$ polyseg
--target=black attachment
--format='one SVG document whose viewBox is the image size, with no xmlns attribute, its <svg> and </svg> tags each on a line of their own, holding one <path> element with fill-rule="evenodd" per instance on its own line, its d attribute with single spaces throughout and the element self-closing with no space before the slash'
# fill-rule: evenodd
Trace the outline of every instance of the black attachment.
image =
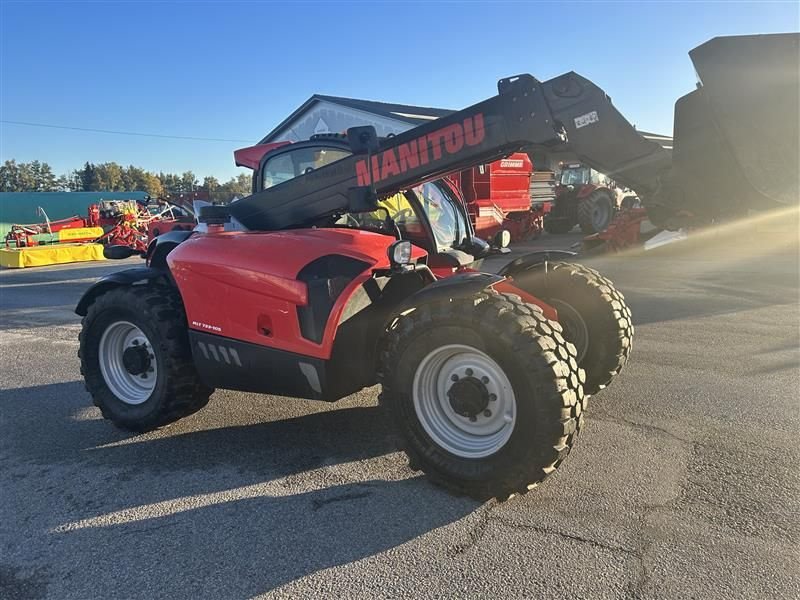
<svg viewBox="0 0 800 600">
<path fill-rule="evenodd" d="M 210 205 L 201 207 L 199 212 L 198 221 L 209 225 L 223 225 L 230 222 L 231 218 L 231 213 L 229 205 Z"/>
<path fill-rule="evenodd" d="M 374 126 L 359 126 L 348 128 L 346 136 L 353 154 L 365 154 L 372 153 L 378 150 L 379 146 L 379 140 Z"/>
<path fill-rule="evenodd" d="M 141 253 L 137 252 L 133 247 L 122 245 L 113 245 L 103 247 L 103 254 L 106 259 L 116 260 L 129 258 L 130 257 Z"/>
</svg>

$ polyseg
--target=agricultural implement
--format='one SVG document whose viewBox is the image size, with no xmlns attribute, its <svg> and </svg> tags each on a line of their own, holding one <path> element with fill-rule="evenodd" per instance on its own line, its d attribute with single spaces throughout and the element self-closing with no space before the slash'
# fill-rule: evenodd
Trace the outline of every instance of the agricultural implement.
<svg viewBox="0 0 800 600">
<path fill-rule="evenodd" d="M 498 96 L 385 140 L 376 138 L 374 127 L 352 127 L 345 136 L 318 136 L 306 142 L 273 145 L 256 160 L 252 195 L 226 206 L 206 206 L 199 214 L 207 232 L 173 232 L 157 237 L 145 250 L 146 265 L 105 277 L 87 291 L 75 309 L 83 318 L 79 354 L 86 386 L 105 418 L 126 429 L 145 432 L 192 414 L 204 407 L 215 387 L 331 401 L 378 383 L 382 386 L 380 400 L 395 423 L 411 465 L 446 487 L 482 498 L 524 492 L 551 474 L 566 459 L 583 425 L 587 397 L 608 385 L 624 366 L 630 354 L 633 331 L 629 309 L 610 281 L 562 252 L 535 253 L 514 259 L 496 274 L 480 272 L 481 259 L 500 251 L 509 237 L 501 231 L 491 245 L 476 237 L 458 190 L 446 175 L 503 158 L 532 145 L 567 147 L 639 192 L 649 212 L 668 227 L 732 210 L 729 205 L 691 206 L 643 185 L 652 178 L 674 183 L 674 168 L 617 113 L 602 90 L 572 72 L 543 83 L 526 74 L 499 81 Z M 110 248 L 113 257 L 131 256 L 131 248 Z M 623 139 L 607 139 L 609 128 Z"/>
<path fill-rule="evenodd" d="M 101 246 L 128 246 L 139 252 L 146 250 L 147 242 L 161 233 L 176 230 L 190 230 L 197 224 L 190 208 L 164 201 L 159 201 L 153 206 L 144 206 L 133 200 L 108 200 L 88 206 L 86 217 L 76 215 L 63 219 L 51 220 L 41 207 L 36 210 L 45 221 L 34 224 L 13 224 L 6 236 L 0 260 L 4 266 L 23 267 L 102 259 L 103 255 Z"/>
<path fill-rule="evenodd" d="M 484 239 L 491 239 L 502 230 L 506 230 L 510 233 L 512 242 L 538 238 L 543 230 L 544 216 L 550 208 L 550 202 L 533 203 L 531 195 L 531 181 L 533 170 L 533 165 L 527 153 L 519 152 L 491 163 L 479 165 L 451 176 L 458 188 L 465 204 L 476 235 Z"/>
</svg>

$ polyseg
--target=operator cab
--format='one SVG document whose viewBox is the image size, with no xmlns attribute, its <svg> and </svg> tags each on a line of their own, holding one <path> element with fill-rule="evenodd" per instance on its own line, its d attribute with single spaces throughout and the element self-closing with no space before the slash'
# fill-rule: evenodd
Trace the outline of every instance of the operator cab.
<svg viewBox="0 0 800 600">
<path fill-rule="evenodd" d="M 562 166 L 559 184 L 563 186 L 577 186 L 591 184 L 608 187 L 611 183 L 611 179 L 607 176 L 585 165 L 578 163 L 570 163 Z"/>
<path fill-rule="evenodd" d="M 430 266 L 456 267 L 474 264 L 489 252 L 489 244 L 473 236 L 474 232 L 457 189 L 448 179 L 439 179 L 378 199 L 376 210 L 370 212 L 344 213 L 325 218 L 315 226 L 322 227 L 339 227 L 363 229 L 408 240 L 427 251 Z M 285 145 L 265 154 L 254 176 L 253 193 L 265 190 L 352 155 L 346 136 L 334 134 L 313 137 L 308 141 Z"/>
</svg>

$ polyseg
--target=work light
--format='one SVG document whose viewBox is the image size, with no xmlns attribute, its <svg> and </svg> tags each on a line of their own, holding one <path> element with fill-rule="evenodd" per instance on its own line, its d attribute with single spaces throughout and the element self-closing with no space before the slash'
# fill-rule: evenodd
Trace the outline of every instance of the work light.
<svg viewBox="0 0 800 600">
<path fill-rule="evenodd" d="M 411 243 L 406 240 L 401 240 L 393 243 L 389 246 L 387 254 L 393 268 L 401 267 L 401 266 L 409 264 L 411 261 Z"/>
</svg>

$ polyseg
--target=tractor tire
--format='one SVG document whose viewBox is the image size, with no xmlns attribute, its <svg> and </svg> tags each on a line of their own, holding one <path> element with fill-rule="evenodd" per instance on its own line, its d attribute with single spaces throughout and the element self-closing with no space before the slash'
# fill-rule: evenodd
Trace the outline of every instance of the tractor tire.
<svg viewBox="0 0 800 600">
<path fill-rule="evenodd" d="M 578 202 L 577 211 L 578 224 L 584 234 L 591 234 L 605 231 L 613 220 L 615 212 L 614 200 L 609 193 L 603 190 L 597 190 L 588 197 Z"/>
<path fill-rule="evenodd" d="M 430 480 L 447 488 L 482 500 L 494 497 L 503 500 L 516 493 L 525 493 L 552 473 L 568 455 L 584 422 L 585 397 L 583 387 L 584 374 L 577 364 L 574 346 L 562 338 L 560 324 L 548 320 L 537 306 L 526 304 L 518 296 L 485 291 L 474 296 L 425 304 L 396 318 L 387 329 L 380 355 L 379 381 L 382 385 L 381 401 L 395 422 L 412 469 L 424 471 Z"/>
<path fill-rule="evenodd" d="M 568 220 L 564 218 L 557 218 L 549 219 L 545 218 L 543 224 L 544 230 L 551 234 L 556 234 L 556 235 L 568 233 L 574 227 L 574 223 L 572 223 Z"/>
<path fill-rule="evenodd" d="M 122 429 L 138 432 L 149 431 L 195 413 L 205 406 L 214 390 L 201 382 L 192 359 L 185 315 L 181 300 L 176 291 L 165 285 L 119 286 L 99 296 L 89 308 L 82 322 L 78 354 L 86 388 L 104 417 Z"/>
<path fill-rule="evenodd" d="M 576 346 L 578 364 L 586 372 L 585 393 L 592 395 L 605 388 L 627 363 L 631 351 L 634 332 L 630 311 L 623 296 L 614 286 L 612 282 L 594 270 L 579 264 L 560 262 L 550 262 L 547 271 L 536 270 L 513 277 L 515 285 L 540 298 L 557 310 L 564 337 Z"/>
</svg>

